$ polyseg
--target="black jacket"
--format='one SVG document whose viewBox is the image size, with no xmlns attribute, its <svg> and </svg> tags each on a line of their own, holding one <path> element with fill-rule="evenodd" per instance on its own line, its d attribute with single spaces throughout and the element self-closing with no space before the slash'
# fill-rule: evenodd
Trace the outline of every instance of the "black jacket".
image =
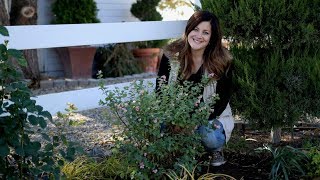
<svg viewBox="0 0 320 180">
<path fill-rule="evenodd" d="M 230 100 L 232 92 L 232 68 L 229 68 L 228 73 L 223 75 L 219 80 L 217 80 L 216 92 L 219 96 L 219 98 L 213 106 L 214 112 L 210 114 L 209 119 L 210 120 L 217 118 L 217 116 L 220 116 L 225 109 Z M 160 64 L 158 72 L 158 77 L 160 77 L 164 75 L 166 76 L 166 81 L 168 82 L 170 71 L 170 66 L 169 59 L 164 55 L 163 54 Z M 203 68 L 201 67 L 196 74 L 192 74 L 189 78 L 188 81 L 190 81 L 196 83 L 200 83 L 204 72 Z M 159 86 L 159 81 L 157 78 L 156 85 L 156 90 L 158 90 Z"/>
</svg>

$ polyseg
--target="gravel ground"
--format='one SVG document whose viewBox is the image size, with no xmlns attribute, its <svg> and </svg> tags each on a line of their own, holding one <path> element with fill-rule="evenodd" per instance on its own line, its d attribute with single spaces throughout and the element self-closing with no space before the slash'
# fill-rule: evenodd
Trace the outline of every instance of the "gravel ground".
<svg viewBox="0 0 320 180">
<path fill-rule="evenodd" d="M 66 125 L 67 139 L 73 142 L 78 142 L 84 149 L 87 152 L 92 156 L 96 156 L 103 157 L 109 155 L 111 151 L 109 151 L 113 144 L 112 136 L 114 132 L 111 127 L 111 123 L 105 118 L 104 114 L 108 112 L 106 107 L 99 108 L 93 109 L 77 112 L 70 116 L 71 120 L 79 124 L 71 126 Z M 57 117 L 53 117 L 54 121 L 64 121 Z"/>
</svg>

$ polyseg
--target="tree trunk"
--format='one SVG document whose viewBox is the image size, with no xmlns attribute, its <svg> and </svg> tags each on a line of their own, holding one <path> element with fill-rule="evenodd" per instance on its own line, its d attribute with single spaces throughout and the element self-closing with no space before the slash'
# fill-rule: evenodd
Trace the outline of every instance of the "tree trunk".
<svg viewBox="0 0 320 180">
<path fill-rule="evenodd" d="M 5 5 L 5 1 L 4 3 L 5 0 L 0 0 L 0 25 L 5 26 L 9 25 L 9 15 Z"/>
<path fill-rule="evenodd" d="M 37 0 L 12 0 L 12 5 L 10 15 L 10 24 L 13 25 L 36 25 L 37 23 Z M 29 85 L 30 88 L 39 88 L 40 84 L 40 75 L 38 59 L 37 50 L 35 49 L 32 49 L 28 50 L 24 50 L 23 53 L 27 61 L 27 66 L 25 67 L 21 67 L 22 73 L 23 71 L 24 78 L 31 79 L 31 83 Z"/>
<path fill-rule="evenodd" d="M 279 144 L 281 140 L 281 128 L 272 128 L 271 131 L 270 135 L 271 137 L 271 142 L 274 144 Z"/>
</svg>

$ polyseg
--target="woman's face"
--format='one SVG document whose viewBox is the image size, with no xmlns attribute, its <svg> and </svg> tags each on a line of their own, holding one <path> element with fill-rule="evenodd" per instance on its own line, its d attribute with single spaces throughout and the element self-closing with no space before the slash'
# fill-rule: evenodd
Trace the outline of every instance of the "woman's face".
<svg viewBox="0 0 320 180">
<path fill-rule="evenodd" d="M 202 50 L 200 51 L 204 51 L 206 47 L 209 43 L 211 36 L 211 25 L 209 21 L 204 21 L 200 23 L 187 35 L 189 45 L 190 45 L 192 50 L 197 51 Z"/>
</svg>

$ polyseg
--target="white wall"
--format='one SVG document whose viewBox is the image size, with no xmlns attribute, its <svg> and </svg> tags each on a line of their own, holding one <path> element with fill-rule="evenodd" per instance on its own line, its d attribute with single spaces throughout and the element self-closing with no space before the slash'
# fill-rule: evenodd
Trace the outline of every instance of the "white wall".
<svg viewBox="0 0 320 180">
<path fill-rule="evenodd" d="M 64 76 L 63 67 L 62 63 L 60 62 L 57 54 L 54 48 L 49 48 L 45 49 L 38 49 L 39 67 L 40 72 L 43 77 L 62 77 Z M 38 2 L 38 25 L 46 25 L 51 24 L 52 18 L 53 18 L 53 14 L 51 11 L 51 4 L 56 0 L 41 0 L 39 1 Z"/>
<path fill-rule="evenodd" d="M 97 4 L 98 12 L 98 17 L 102 23 L 103 22 L 107 23 L 110 22 L 125 22 L 138 21 L 138 19 L 131 15 L 130 11 L 131 5 L 137 0 L 95 0 Z"/>
</svg>

